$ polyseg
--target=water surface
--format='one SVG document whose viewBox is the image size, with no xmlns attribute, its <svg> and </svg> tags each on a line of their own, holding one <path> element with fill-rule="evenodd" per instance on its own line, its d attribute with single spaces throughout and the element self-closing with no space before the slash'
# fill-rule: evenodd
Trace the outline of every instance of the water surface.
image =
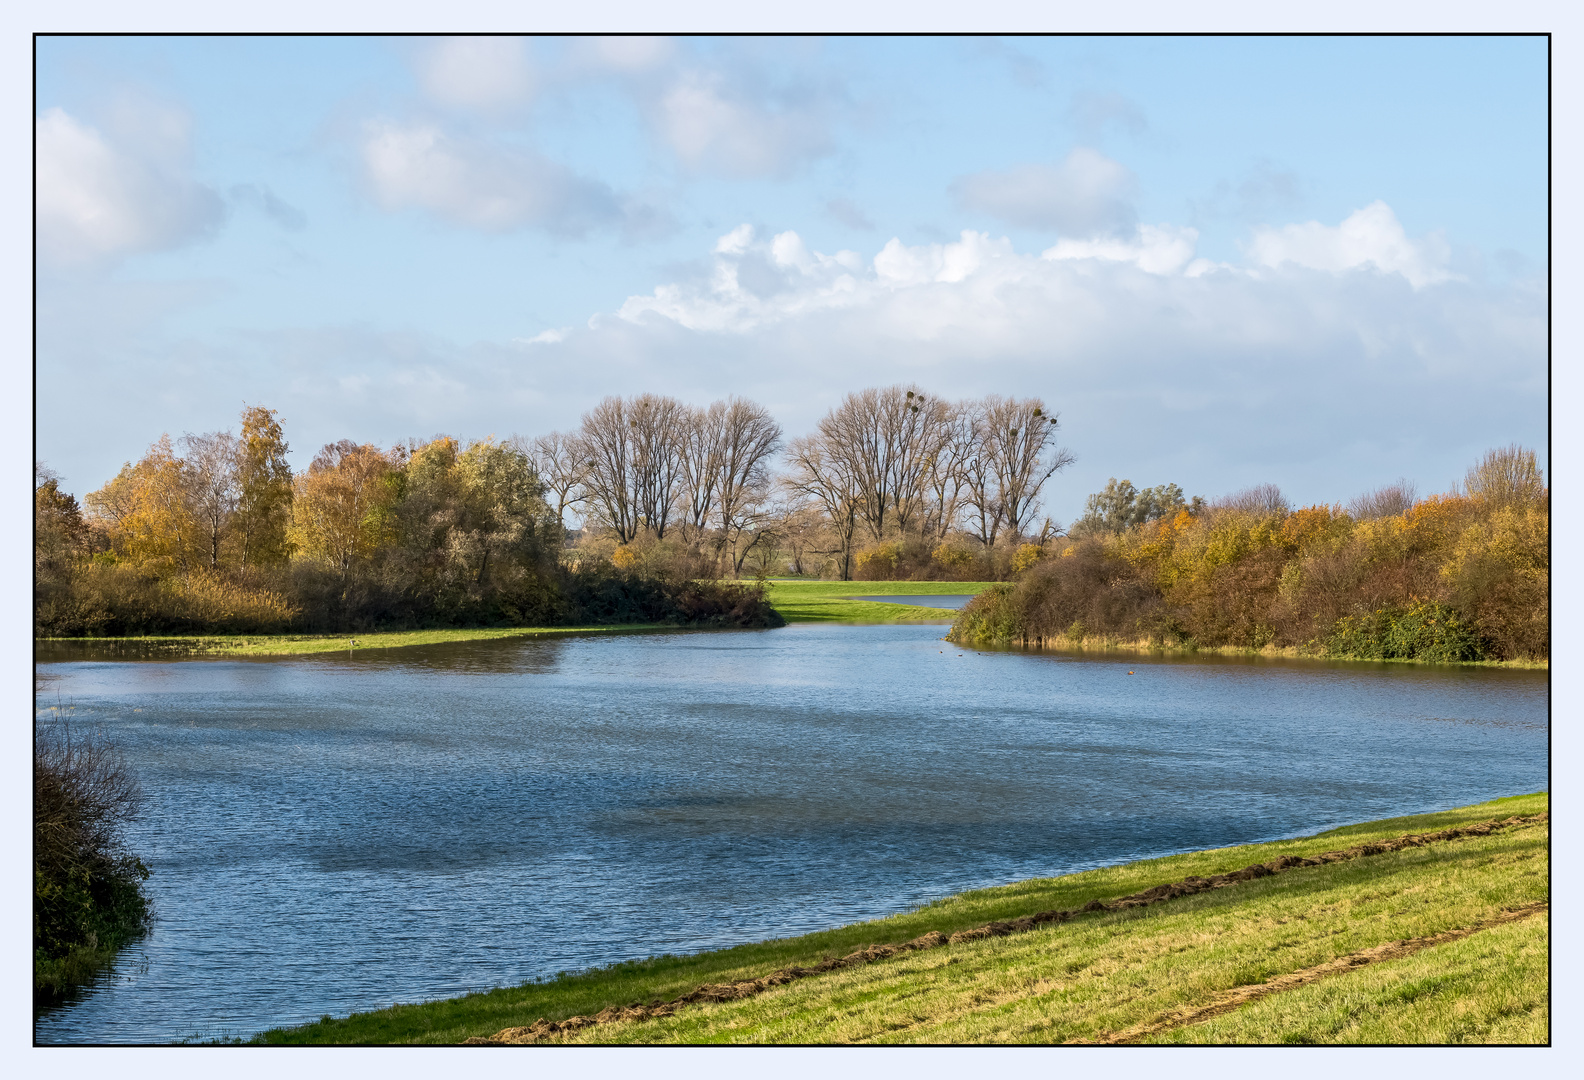
<svg viewBox="0 0 1584 1080">
<path fill-rule="evenodd" d="M 267 660 L 41 663 L 40 707 L 68 703 L 80 719 L 102 724 L 125 749 L 151 800 L 132 842 L 151 867 L 157 926 L 104 983 L 36 1020 L 38 1041 L 152 1041 L 230 1034 L 473 990 L 653 953 L 693 951 L 818 929 L 891 913 L 956 891 L 1169 852 L 1302 834 L 1354 821 L 1443 808 L 1547 787 L 1548 690 L 1545 672 L 1282 662 L 1117 660 L 953 648 L 932 625 L 804 625 L 770 631 L 502 641 Z"/>
</svg>

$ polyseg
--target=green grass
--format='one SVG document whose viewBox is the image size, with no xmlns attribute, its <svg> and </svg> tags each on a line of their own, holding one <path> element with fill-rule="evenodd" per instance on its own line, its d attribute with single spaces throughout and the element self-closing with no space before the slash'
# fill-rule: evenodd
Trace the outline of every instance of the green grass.
<svg viewBox="0 0 1584 1080">
<path fill-rule="evenodd" d="M 245 656 L 268 656 L 334 653 L 522 637 L 553 636 L 575 634 L 608 634 L 677 628 L 658 624 L 625 624 L 600 626 L 444 629 L 326 635 L 295 634 L 281 635 L 259 635 L 157 636 L 118 638 L 39 638 L 40 643 L 77 643 L 83 648 L 156 654 L 160 653 Z"/>
<path fill-rule="evenodd" d="M 769 601 L 788 623 L 803 622 L 891 623 L 908 622 L 950 622 L 958 613 L 954 610 L 848 599 L 855 596 L 908 595 L 975 595 L 992 583 L 978 582 L 854 581 L 844 582 L 804 580 L 784 581 L 774 580 L 769 583 Z"/>
<path fill-rule="evenodd" d="M 1145 908 L 1083 916 L 1073 922 L 1006 937 L 958 944 L 801 980 L 744 1001 L 686 1008 L 668 1019 L 593 1027 L 567 1038 L 572 1042 L 1059 1042 L 1119 1030 L 1226 989 L 1297 970 L 1376 944 L 1471 924 L 1495 910 L 1547 897 L 1548 829 L 1541 825 L 1285 873 Z M 1425 815 L 1364 823 L 1301 839 L 1202 851 L 965 893 L 896 916 L 797 937 L 686 956 L 663 956 L 447 1000 L 408 1005 L 261 1033 L 261 1043 L 453 1043 L 535 1021 L 592 1014 L 607 1006 L 675 997 L 701 984 L 755 978 L 776 969 L 846 954 L 869 944 L 903 942 L 929 931 L 951 932 L 1043 910 L 1076 908 L 1196 874 L 1208 876 L 1287 854 L 1308 855 L 1378 839 L 1547 810 L 1548 796 L 1541 793 Z M 1434 976 L 1449 974 L 1447 1015 L 1465 1026 L 1452 1030 L 1407 995 L 1369 988 L 1384 1003 L 1368 1022 L 1369 1041 L 1451 1041 L 1456 1032 L 1533 1036 L 1548 1019 L 1494 976 L 1482 982 L 1477 952 L 1441 945 L 1399 962 L 1406 967 L 1447 957 Z M 1243 1041 L 1280 1041 L 1292 1030 L 1316 1041 L 1347 1040 L 1365 1027 L 1336 1027 L 1336 1004 L 1316 997 L 1297 1027 L 1256 1026 L 1238 1036 Z M 1487 941 L 1527 943 L 1535 940 L 1516 931 Z M 1322 982 L 1282 997 L 1319 993 Z"/>
</svg>

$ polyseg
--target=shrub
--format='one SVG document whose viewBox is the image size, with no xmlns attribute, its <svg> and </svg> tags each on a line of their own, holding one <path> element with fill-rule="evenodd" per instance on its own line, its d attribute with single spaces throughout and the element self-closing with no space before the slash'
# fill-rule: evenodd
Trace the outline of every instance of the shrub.
<svg viewBox="0 0 1584 1080">
<path fill-rule="evenodd" d="M 99 734 L 81 735 L 60 722 L 35 733 L 34 843 L 34 986 L 36 999 L 56 999 L 73 986 L 85 984 L 112 959 L 116 949 L 145 932 L 151 910 L 142 883 L 150 876 L 147 867 L 126 849 L 122 828 L 136 816 L 142 804 L 140 789 L 115 747 Z"/>
<path fill-rule="evenodd" d="M 1382 609 L 1366 615 L 1345 617 L 1337 622 L 1324 644 L 1325 653 L 1331 657 L 1367 659 L 1413 659 L 1441 662 L 1466 662 L 1490 658 L 1490 650 L 1475 629 L 1452 609 L 1436 602 L 1418 602 L 1405 609 Z"/>
</svg>

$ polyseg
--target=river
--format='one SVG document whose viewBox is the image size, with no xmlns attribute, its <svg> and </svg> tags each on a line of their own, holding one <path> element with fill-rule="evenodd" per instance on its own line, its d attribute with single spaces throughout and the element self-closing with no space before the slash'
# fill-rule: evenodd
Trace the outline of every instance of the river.
<svg viewBox="0 0 1584 1080">
<path fill-rule="evenodd" d="M 460 993 L 649 954 L 687 952 L 813 930 L 893 913 L 957 891 L 1165 853 L 1303 834 L 1350 822 L 1437 809 L 1548 787 L 1548 675 L 1544 672 L 1238 659 L 1161 660 L 961 649 L 941 640 L 942 625 L 819 625 L 750 632 L 697 632 L 501 641 L 270 660 L 105 661 L 41 654 L 38 708 L 67 707 L 78 725 L 100 726 L 122 746 L 149 799 L 130 840 L 151 868 L 155 927 L 101 982 L 34 1020 L 38 1042 L 148 1042 L 249 1034 L 268 1027 Z"/>
</svg>

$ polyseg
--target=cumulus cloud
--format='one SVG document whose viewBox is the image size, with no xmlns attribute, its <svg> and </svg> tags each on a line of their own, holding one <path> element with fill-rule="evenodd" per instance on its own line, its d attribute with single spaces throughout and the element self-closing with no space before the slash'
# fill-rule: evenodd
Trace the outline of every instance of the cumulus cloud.
<svg viewBox="0 0 1584 1080">
<path fill-rule="evenodd" d="M 1047 260 L 1097 259 L 1102 261 L 1131 263 L 1151 274 L 1171 274 L 1189 267 L 1193 259 L 1198 232 L 1190 227 L 1177 227 L 1163 224 L 1155 226 L 1141 225 L 1133 238 L 1124 238 L 1115 236 L 1086 239 L 1063 239 L 1041 254 Z M 1189 272 L 1202 271 L 1201 267 L 1193 267 Z"/>
<path fill-rule="evenodd" d="M 534 88 L 534 79 L 525 41 L 521 38 L 488 36 L 484 37 L 451 37 L 438 40 L 419 57 L 418 70 L 423 88 L 432 99 L 445 105 L 490 109 L 520 104 L 528 100 Z"/>
<path fill-rule="evenodd" d="M 964 208 L 988 213 L 1015 226 L 1056 230 L 1059 234 L 1081 237 L 1127 232 L 1137 219 L 1132 201 L 1137 180 L 1126 167 L 1091 148 L 1076 147 L 1060 165 L 1025 164 L 1006 171 L 987 171 L 959 178 L 950 187 L 951 193 Z"/>
<path fill-rule="evenodd" d="M 108 132 L 85 123 L 59 108 L 50 108 L 36 119 L 36 222 L 40 258 L 58 266 L 89 266 L 135 252 L 172 248 L 213 233 L 223 218 L 224 204 L 217 192 L 195 180 L 190 171 L 189 120 L 181 111 L 140 103 L 122 101 L 112 113 Z"/>
<path fill-rule="evenodd" d="M 456 223 L 489 231 L 502 231 L 529 225 L 575 236 L 596 225 L 619 222 L 626 216 L 621 200 L 605 184 L 578 177 L 562 166 L 528 150 L 504 147 L 452 136 L 433 123 L 374 120 L 365 125 L 361 147 L 363 169 L 375 198 L 387 210 L 418 206 Z"/>
<path fill-rule="evenodd" d="M 1352 214 L 1334 228 L 1315 221 L 1276 228 L 1258 227 L 1245 251 L 1259 265 L 1275 268 L 1287 264 L 1333 273 L 1368 268 L 1384 274 L 1400 274 L 1417 289 L 1458 279 L 1449 269 L 1450 248 L 1442 236 L 1434 234 L 1416 240 L 1409 238 L 1393 210 L 1378 200 Z"/>
</svg>

